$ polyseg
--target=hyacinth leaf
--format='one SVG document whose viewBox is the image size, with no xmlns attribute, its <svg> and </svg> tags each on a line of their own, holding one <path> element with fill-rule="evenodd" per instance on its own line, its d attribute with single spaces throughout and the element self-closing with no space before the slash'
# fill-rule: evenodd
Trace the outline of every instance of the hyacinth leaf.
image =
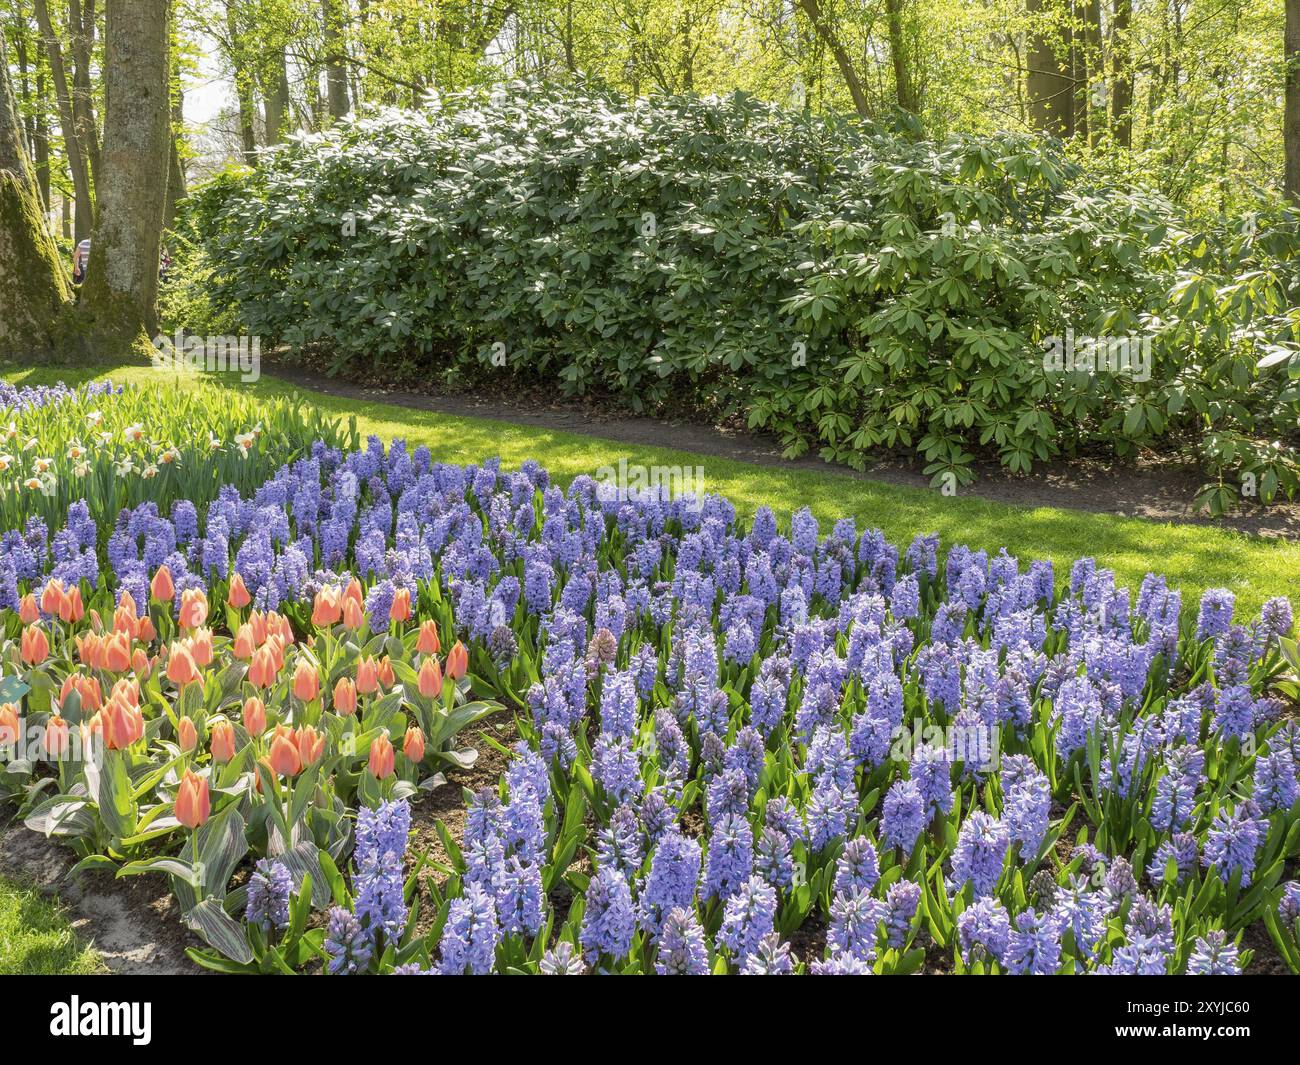
<svg viewBox="0 0 1300 1065">
<path fill-rule="evenodd" d="M 210 946 L 235 963 L 245 965 L 253 961 L 254 955 L 243 925 L 233 919 L 216 898 L 204 898 L 185 914 L 185 923 Z"/>
</svg>

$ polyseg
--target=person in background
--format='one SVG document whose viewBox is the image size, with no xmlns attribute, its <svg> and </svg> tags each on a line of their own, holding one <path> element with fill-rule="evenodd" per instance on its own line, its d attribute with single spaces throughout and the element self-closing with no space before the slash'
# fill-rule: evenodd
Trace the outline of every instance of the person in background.
<svg viewBox="0 0 1300 1065">
<path fill-rule="evenodd" d="M 88 262 L 91 242 L 88 237 L 79 242 L 74 249 L 72 278 L 75 285 L 79 285 L 84 281 Z"/>
</svg>

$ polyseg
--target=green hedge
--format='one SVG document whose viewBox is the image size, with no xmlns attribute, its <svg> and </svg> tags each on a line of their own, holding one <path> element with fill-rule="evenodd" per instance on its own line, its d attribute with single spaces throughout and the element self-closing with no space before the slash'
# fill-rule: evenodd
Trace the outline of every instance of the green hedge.
<svg viewBox="0 0 1300 1065">
<path fill-rule="evenodd" d="M 749 99 L 660 98 L 628 104 L 597 93 L 523 85 L 495 95 L 461 95 L 427 112 L 383 111 L 279 149 L 259 170 L 217 182 L 191 205 L 191 221 L 202 237 L 210 305 L 234 309 L 246 330 L 293 345 L 325 346 L 338 363 L 410 363 L 456 374 L 522 372 L 572 393 L 606 390 L 639 411 L 668 402 L 745 415 L 750 425 L 777 431 L 792 455 L 816 447 L 825 458 L 858 466 L 880 448 L 915 449 L 937 481 L 966 482 L 974 458 L 994 455 L 1012 471 L 1080 452 L 1127 455 L 1147 446 L 1196 454 L 1213 474 L 1204 501 L 1221 510 L 1236 497 L 1243 472 L 1263 497 L 1295 493 L 1299 362 L 1292 357 L 1298 289 L 1296 218 L 1280 208 L 1217 233 L 1189 232 L 1171 205 L 1143 189 L 1095 185 L 1048 142 L 1018 134 L 928 141 L 835 117 L 796 114 Z M 1044 344 L 1066 336 L 1134 339 L 1151 358 L 1151 376 L 1045 370 Z"/>
</svg>

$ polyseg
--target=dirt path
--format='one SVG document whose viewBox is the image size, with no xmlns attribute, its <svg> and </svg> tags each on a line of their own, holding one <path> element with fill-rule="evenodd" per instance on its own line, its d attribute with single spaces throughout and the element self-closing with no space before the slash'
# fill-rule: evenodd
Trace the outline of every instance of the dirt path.
<svg viewBox="0 0 1300 1065">
<path fill-rule="evenodd" d="M 878 461 L 862 473 L 809 456 L 794 460 L 782 459 L 780 445 L 773 436 L 723 429 L 679 419 L 663 420 L 595 409 L 575 401 L 528 404 L 505 396 L 424 393 L 389 389 L 335 379 L 302 367 L 276 363 L 268 373 L 277 379 L 331 396 L 459 416 L 487 418 L 525 426 L 584 434 L 625 444 L 672 448 L 726 459 L 807 470 L 924 489 L 930 484 L 918 467 L 900 460 Z M 961 490 L 963 494 L 1024 508 L 1045 506 L 1187 524 L 1212 525 L 1259 536 L 1290 538 L 1300 536 L 1300 502 L 1243 507 L 1239 512 L 1217 521 L 1192 510 L 1191 502 L 1204 477 L 1193 467 L 1183 463 L 1145 459 L 1133 465 L 1113 465 L 1092 461 L 1047 464 L 1028 476 L 1009 475 L 993 464 L 978 467 L 976 483 Z"/>
<path fill-rule="evenodd" d="M 204 973 L 184 953 L 185 946 L 203 946 L 180 924 L 180 916 L 165 877 L 136 877 L 121 882 L 97 873 L 73 879 L 66 876 L 76 860 L 69 850 L 26 828 L 20 821 L 5 825 L 0 833 L 0 873 L 62 899 L 67 908 L 73 930 L 94 947 L 111 973 L 167 975 Z"/>
</svg>

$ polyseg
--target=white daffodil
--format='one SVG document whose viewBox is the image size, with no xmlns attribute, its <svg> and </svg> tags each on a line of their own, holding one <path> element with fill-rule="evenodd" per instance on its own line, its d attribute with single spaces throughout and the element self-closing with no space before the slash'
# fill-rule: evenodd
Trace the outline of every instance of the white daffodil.
<svg viewBox="0 0 1300 1065">
<path fill-rule="evenodd" d="M 87 424 L 91 427 L 97 427 L 102 423 L 104 415 L 99 410 L 95 410 L 88 413 L 87 418 Z"/>
<path fill-rule="evenodd" d="M 158 465 L 150 464 L 142 469 L 141 476 L 145 479 L 151 479 L 157 476 L 159 471 Z"/>
<path fill-rule="evenodd" d="M 37 458 L 33 465 L 34 469 L 37 474 L 43 474 L 50 471 L 53 468 L 54 462 L 52 458 Z"/>
<path fill-rule="evenodd" d="M 125 428 L 123 433 L 125 440 L 129 443 L 136 443 L 144 438 L 144 429 L 140 423 L 135 423 Z"/>
<path fill-rule="evenodd" d="M 86 449 L 79 444 L 74 442 L 69 448 L 67 452 L 67 457 L 71 460 L 78 461 L 85 457 L 86 453 Z"/>
</svg>

